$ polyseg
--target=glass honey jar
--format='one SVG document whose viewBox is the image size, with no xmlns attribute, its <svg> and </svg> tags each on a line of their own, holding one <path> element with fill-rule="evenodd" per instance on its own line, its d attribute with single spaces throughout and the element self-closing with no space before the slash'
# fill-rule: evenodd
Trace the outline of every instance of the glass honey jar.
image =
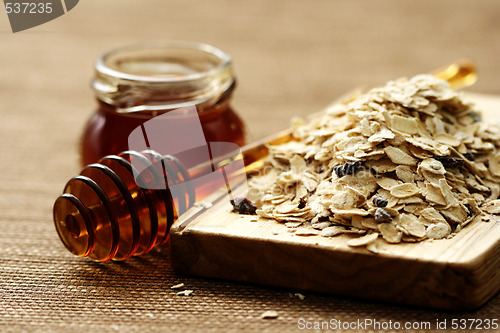
<svg viewBox="0 0 500 333">
<path fill-rule="evenodd" d="M 95 74 L 92 85 L 98 104 L 97 109 L 86 124 L 81 141 L 81 160 L 83 165 L 94 163 L 104 156 L 128 150 L 128 137 L 133 130 L 154 117 L 180 108 L 195 107 L 207 142 L 231 142 L 241 146 L 245 144 L 245 131 L 243 122 L 234 111 L 230 103 L 236 84 L 231 57 L 219 49 L 206 44 L 182 41 L 164 41 L 138 44 L 113 50 L 99 57 L 95 63 Z M 189 167 L 202 161 L 181 161 Z"/>
<path fill-rule="evenodd" d="M 225 170 L 230 170 L 226 160 L 245 143 L 244 124 L 229 104 L 236 85 L 231 58 L 224 52 L 209 45 L 190 42 L 170 41 L 139 44 L 114 50 L 98 58 L 95 64 L 95 75 L 92 84 L 99 106 L 86 124 L 81 143 L 82 172 L 68 181 L 62 194 L 56 200 L 53 211 L 55 226 L 61 240 L 68 250 L 79 256 L 87 256 L 98 261 L 123 260 L 131 256 L 147 253 L 153 248 L 168 243 L 170 227 L 177 217 L 192 207 L 195 201 L 201 199 L 226 182 L 228 177 L 215 177 Z M 148 143 L 147 147 L 138 147 L 143 141 Z M 154 127 L 157 132 L 145 131 Z M 151 144 L 153 137 L 159 139 Z M 215 161 L 223 160 L 219 166 Z"/>
</svg>

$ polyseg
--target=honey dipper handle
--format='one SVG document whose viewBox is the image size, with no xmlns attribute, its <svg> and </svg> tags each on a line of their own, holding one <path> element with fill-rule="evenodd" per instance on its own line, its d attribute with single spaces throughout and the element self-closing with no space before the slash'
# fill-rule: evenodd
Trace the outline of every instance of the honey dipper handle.
<svg viewBox="0 0 500 333">
<path fill-rule="evenodd" d="M 477 80 L 477 73 L 475 65 L 472 61 L 464 59 L 433 72 L 431 73 L 436 77 L 448 81 L 452 89 L 456 90 L 468 87 L 474 84 Z"/>
</svg>

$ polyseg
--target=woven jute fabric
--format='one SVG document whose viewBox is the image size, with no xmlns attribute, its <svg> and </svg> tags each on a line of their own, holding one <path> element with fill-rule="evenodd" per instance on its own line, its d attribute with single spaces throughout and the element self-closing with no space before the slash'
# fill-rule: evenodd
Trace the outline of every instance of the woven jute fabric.
<svg viewBox="0 0 500 333">
<path fill-rule="evenodd" d="M 257 139 L 287 127 L 292 116 L 305 116 L 320 109 L 343 93 L 359 86 L 371 86 L 396 77 L 432 70 L 462 57 L 469 57 L 476 61 L 480 70 L 480 80 L 471 90 L 498 94 L 500 44 L 498 39 L 500 3 L 496 1 L 344 1 L 255 1 L 247 2 L 223 1 L 112 1 L 84 0 L 65 16 L 29 31 L 11 34 L 5 13 L 0 16 L 0 331 L 67 332 L 183 332 L 260 331 L 279 332 L 300 330 L 300 322 L 354 321 L 371 319 L 381 322 L 429 322 L 437 333 L 436 321 L 459 319 L 499 319 L 500 299 L 498 295 L 476 312 L 452 313 L 306 292 L 304 301 L 293 295 L 299 291 L 178 275 L 170 268 L 167 250 L 163 249 L 122 262 L 98 263 L 71 255 L 59 240 L 52 223 L 52 206 L 67 180 L 80 172 L 78 149 L 79 136 L 95 105 L 88 83 L 92 75 L 92 60 L 110 48 L 143 40 L 174 39 L 196 40 L 216 45 L 233 55 L 239 83 L 233 104 L 247 124 L 249 139 Z M 169 287 L 179 283 L 194 291 L 191 296 L 179 296 Z M 274 309 L 280 316 L 275 319 L 260 319 L 261 313 Z M 372 327 L 358 327 L 362 331 L 377 331 Z"/>
</svg>

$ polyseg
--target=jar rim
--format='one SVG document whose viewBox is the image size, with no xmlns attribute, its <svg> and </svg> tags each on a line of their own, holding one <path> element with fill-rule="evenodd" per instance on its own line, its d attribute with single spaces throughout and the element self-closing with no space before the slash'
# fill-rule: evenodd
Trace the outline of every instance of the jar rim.
<svg viewBox="0 0 500 333">
<path fill-rule="evenodd" d="M 116 48 L 105 53 L 96 59 L 94 67 L 97 72 L 120 79 L 130 81 L 156 83 L 170 83 L 182 81 L 187 81 L 198 80 L 211 75 L 216 72 L 222 71 L 232 65 L 232 58 L 226 53 L 220 49 L 208 44 L 204 43 L 190 41 L 176 40 L 165 40 L 161 41 L 154 41 L 142 42 Z M 153 76 L 133 74 L 111 68 L 107 63 L 108 59 L 112 56 L 131 51 L 145 50 L 146 49 L 168 50 L 181 49 L 203 52 L 216 56 L 221 61 L 218 65 L 206 71 L 199 72 L 182 75 L 168 76 Z"/>
<path fill-rule="evenodd" d="M 232 58 L 226 53 L 212 45 L 196 42 L 171 40 L 173 41 L 156 41 L 144 42 L 118 48 L 105 53 L 97 59 L 94 66 L 95 75 L 91 85 L 98 99 L 108 104 L 116 106 L 119 113 L 125 113 L 145 111 L 161 111 L 195 105 L 209 105 L 215 103 L 233 87 L 235 82 L 232 65 Z"/>
</svg>

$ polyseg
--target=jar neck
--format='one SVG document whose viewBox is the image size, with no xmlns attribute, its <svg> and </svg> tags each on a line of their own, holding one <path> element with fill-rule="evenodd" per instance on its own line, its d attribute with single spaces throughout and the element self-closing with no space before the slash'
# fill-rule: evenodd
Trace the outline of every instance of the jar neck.
<svg viewBox="0 0 500 333">
<path fill-rule="evenodd" d="M 99 106 L 99 110 L 112 113 L 137 117 L 144 117 L 148 118 L 154 116 L 180 108 L 194 106 L 197 110 L 199 114 L 211 114 L 226 110 L 226 109 L 230 108 L 230 104 L 233 92 L 236 86 L 236 80 L 233 85 L 220 96 L 219 99 L 214 99 L 199 103 L 192 101 L 187 101 L 183 104 L 179 103 L 175 105 L 169 104 L 150 104 L 150 102 L 143 100 L 138 100 L 131 104 L 119 105 L 111 104 L 98 98 L 97 99 Z"/>
<path fill-rule="evenodd" d="M 227 104 L 235 87 L 235 81 L 230 57 L 218 49 L 205 44 L 182 42 L 163 42 L 144 44 L 128 47 L 109 52 L 98 59 L 95 64 L 95 75 L 92 85 L 98 100 L 115 108 L 117 113 L 157 113 L 184 107 L 195 106 L 201 111 Z"/>
</svg>

